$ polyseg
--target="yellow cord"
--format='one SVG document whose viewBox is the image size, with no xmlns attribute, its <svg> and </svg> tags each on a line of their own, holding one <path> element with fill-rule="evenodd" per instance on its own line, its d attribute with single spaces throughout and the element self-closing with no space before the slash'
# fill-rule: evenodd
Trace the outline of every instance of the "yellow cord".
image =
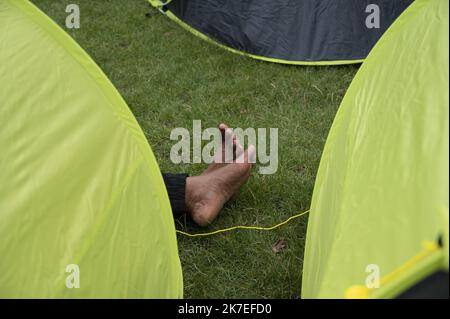
<svg viewBox="0 0 450 319">
<path fill-rule="evenodd" d="M 309 208 L 308 210 L 290 217 L 284 221 L 280 223 L 270 227 L 247 226 L 241 225 L 231 227 L 214 231 L 212 232 L 202 233 L 192 234 L 178 230 L 176 230 L 177 233 L 190 237 L 194 237 L 207 236 L 214 235 L 220 233 L 227 232 L 233 230 L 239 229 L 254 230 L 258 230 L 269 231 L 277 228 L 288 223 L 290 221 L 294 219 L 302 216 L 308 213 L 309 213 Z"/>
<path fill-rule="evenodd" d="M 429 241 L 422 241 L 423 250 L 409 259 L 402 265 L 390 273 L 381 278 L 380 283 L 380 287 L 382 287 L 389 283 L 393 282 L 399 279 L 401 275 L 402 275 L 408 271 L 417 264 L 437 251 L 441 249 L 437 243 Z M 345 298 L 350 299 L 368 299 L 373 291 L 372 289 L 362 285 L 354 285 L 345 290 Z"/>
</svg>

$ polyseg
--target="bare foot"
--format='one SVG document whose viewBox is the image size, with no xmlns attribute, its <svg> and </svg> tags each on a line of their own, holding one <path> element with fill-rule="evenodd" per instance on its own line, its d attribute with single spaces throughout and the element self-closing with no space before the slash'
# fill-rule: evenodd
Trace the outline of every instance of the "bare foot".
<svg viewBox="0 0 450 319">
<path fill-rule="evenodd" d="M 237 156 L 241 155 L 244 150 L 242 146 L 238 143 L 235 135 L 233 135 L 232 131 L 226 124 L 222 123 L 219 126 L 220 133 L 221 131 L 222 139 L 221 152 L 217 152 L 214 157 L 214 161 L 209 165 L 207 169 L 203 174 L 209 173 L 211 171 L 224 166 L 228 163 L 235 160 Z M 231 144 L 232 150 L 232 158 L 226 159 L 226 139 L 231 140 L 232 146 Z"/>
<path fill-rule="evenodd" d="M 239 157 L 233 163 L 212 163 L 208 169 L 201 175 L 187 178 L 186 185 L 186 204 L 192 219 L 200 226 L 207 226 L 215 220 L 223 206 L 240 188 L 249 178 L 255 153 L 255 148 L 251 144 L 246 151 L 241 153 Z"/>
</svg>

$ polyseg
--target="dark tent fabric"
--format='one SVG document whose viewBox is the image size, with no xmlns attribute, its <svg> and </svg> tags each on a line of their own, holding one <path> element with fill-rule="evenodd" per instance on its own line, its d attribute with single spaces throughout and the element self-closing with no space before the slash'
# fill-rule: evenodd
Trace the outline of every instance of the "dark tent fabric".
<svg viewBox="0 0 450 319">
<path fill-rule="evenodd" d="M 293 64 L 341 64 L 362 62 L 376 42 L 397 17 L 411 4 L 413 0 L 280 0 L 276 1 L 270 0 L 174 0 L 164 4 L 157 0 L 149 0 L 153 5 L 197 35 L 215 42 L 233 51 L 268 61 Z"/>
</svg>

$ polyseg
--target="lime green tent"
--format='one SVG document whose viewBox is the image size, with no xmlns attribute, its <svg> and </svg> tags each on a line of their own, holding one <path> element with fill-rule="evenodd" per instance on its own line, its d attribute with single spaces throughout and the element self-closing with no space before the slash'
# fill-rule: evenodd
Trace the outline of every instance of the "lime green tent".
<svg viewBox="0 0 450 319">
<path fill-rule="evenodd" d="M 0 257 L 0 298 L 117 298 L 182 297 L 182 277 L 172 213 L 158 165 L 144 135 L 126 104 L 102 72 L 81 48 L 62 30 L 28 1 L 20 0 L 0 0 L 0 9 Z"/>
<path fill-rule="evenodd" d="M 348 90 L 332 126 L 321 160 L 314 191 L 308 229 L 303 275 L 302 298 L 388 298 L 397 296 L 426 276 L 448 265 L 449 163 L 449 110 L 448 1 L 436 0 L 416 0 L 398 19 L 379 41 L 362 66 Z M 440 236 L 443 240 L 444 249 L 436 243 Z"/>
</svg>

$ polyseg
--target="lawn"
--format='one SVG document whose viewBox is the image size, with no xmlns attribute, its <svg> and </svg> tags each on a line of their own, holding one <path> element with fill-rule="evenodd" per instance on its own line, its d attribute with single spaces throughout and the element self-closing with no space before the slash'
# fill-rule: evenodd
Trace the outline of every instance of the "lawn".
<svg viewBox="0 0 450 319">
<path fill-rule="evenodd" d="M 171 129 L 178 127 L 192 128 L 192 120 L 201 120 L 204 128 L 218 125 L 222 121 L 233 127 L 279 128 L 279 170 L 274 175 L 261 175 L 255 170 L 237 198 L 224 208 L 216 222 L 205 230 L 197 228 L 186 218 L 175 221 L 177 228 L 191 232 L 210 231 L 236 225 L 270 226 L 309 208 L 316 173 L 325 141 L 336 111 L 356 71 L 358 66 L 314 67 L 290 66 L 262 62 L 230 53 L 195 37 L 150 7 L 145 0 L 77 0 L 81 13 L 81 28 L 77 30 L 66 30 L 93 58 L 115 85 L 128 104 L 144 131 L 163 172 L 185 172 L 195 175 L 205 169 L 206 164 L 175 165 L 170 160 L 170 149 L 174 142 L 169 139 Z M 179 250 L 183 269 L 185 298 L 296 298 L 300 295 L 302 263 L 308 216 L 304 216 L 276 230 L 268 232 L 240 230 L 208 237 L 189 238 L 178 235 Z M 75 1 L 51 0 L 32 0 L 35 4 L 64 28 L 66 14 L 65 7 Z M 284 239 L 287 246 L 275 255 L 270 248 L 278 239 Z"/>
</svg>

